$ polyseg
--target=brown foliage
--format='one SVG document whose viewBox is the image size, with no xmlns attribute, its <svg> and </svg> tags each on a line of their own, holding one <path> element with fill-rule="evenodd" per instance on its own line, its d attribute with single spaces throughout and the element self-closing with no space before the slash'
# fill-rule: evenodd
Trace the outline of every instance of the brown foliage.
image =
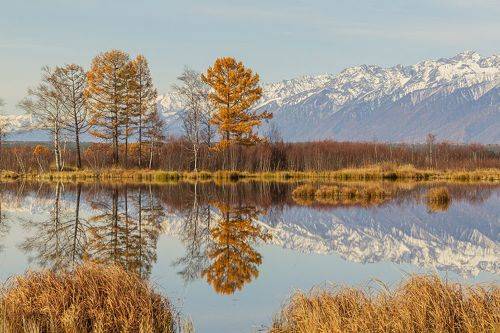
<svg viewBox="0 0 500 333">
<path fill-rule="evenodd" d="M 488 288 L 479 286 L 471 287 L 443 281 L 437 276 L 413 276 L 393 291 L 386 289 L 375 295 L 353 288 L 338 288 L 330 290 L 316 290 L 308 294 L 301 292 L 295 293 L 275 320 L 270 330 L 271 333 L 313 333 L 328 332 L 337 333 L 371 332 L 375 333 L 392 332 L 398 333 L 409 332 L 494 332 L 500 326 L 500 291 L 496 285 Z"/>
<path fill-rule="evenodd" d="M 174 315 L 171 305 L 165 298 L 154 292 L 150 286 L 136 275 L 128 273 L 120 267 L 105 267 L 90 263 L 86 263 L 72 271 L 64 271 L 56 273 L 50 271 L 30 272 L 23 276 L 19 276 L 7 286 L 1 299 L 2 316 L 0 316 L 0 327 L 4 327 L 5 332 L 76 332 L 174 332 Z"/>
<path fill-rule="evenodd" d="M 242 62 L 237 61 L 231 57 L 223 57 L 217 59 L 213 65 L 202 76 L 203 81 L 210 85 L 213 90 L 209 95 L 209 99 L 217 111 L 213 116 L 211 120 L 212 124 L 217 126 L 221 139 L 216 146 L 219 150 L 227 148 L 234 143 L 246 145 L 252 145 L 262 140 L 253 132 L 255 127 L 260 125 L 263 119 L 268 119 L 272 117 L 271 113 L 264 112 L 260 114 L 248 110 L 262 97 L 262 89 L 259 85 L 259 75 L 253 73 L 251 69 L 245 67 Z"/>
</svg>

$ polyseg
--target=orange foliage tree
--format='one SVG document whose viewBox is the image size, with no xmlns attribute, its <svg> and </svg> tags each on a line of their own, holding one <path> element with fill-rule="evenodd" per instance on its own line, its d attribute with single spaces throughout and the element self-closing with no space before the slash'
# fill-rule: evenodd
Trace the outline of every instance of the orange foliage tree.
<svg viewBox="0 0 500 333">
<path fill-rule="evenodd" d="M 231 57 L 223 57 L 216 60 L 212 67 L 209 67 L 206 73 L 202 75 L 202 80 L 208 84 L 213 90 L 209 95 L 209 99 L 217 111 L 211 119 L 211 123 L 217 126 L 221 138 L 215 149 L 222 150 L 227 148 L 234 143 L 245 145 L 252 145 L 263 140 L 254 131 L 254 127 L 261 125 L 262 119 L 269 119 L 273 116 L 267 112 L 258 113 L 249 109 L 262 97 L 262 89 L 259 85 L 259 75 L 254 73 L 251 69 L 247 68 L 240 62 Z"/>
<path fill-rule="evenodd" d="M 119 160 L 119 139 L 124 135 L 128 135 L 125 131 L 124 127 L 126 124 L 127 117 L 130 81 L 132 67 L 127 53 L 119 50 L 113 50 L 100 54 L 93 59 L 91 68 L 87 75 L 88 84 L 85 92 L 90 110 L 91 116 L 91 125 L 95 128 L 90 132 L 95 136 L 112 142 L 113 152 L 113 160 L 114 164 L 118 164 Z"/>
</svg>

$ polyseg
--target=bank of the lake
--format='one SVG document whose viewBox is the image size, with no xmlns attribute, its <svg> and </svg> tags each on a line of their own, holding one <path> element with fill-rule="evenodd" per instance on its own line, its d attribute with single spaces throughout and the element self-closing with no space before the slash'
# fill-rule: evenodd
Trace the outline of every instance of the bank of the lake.
<svg viewBox="0 0 500 333">
<path fill-rule="evenodd" d="M 500 182 L 500 168 L 463 170 L 418 169 L 410 165 L 398 166 L 377 165 L 360 168 L 354 168 L 326 171 L 286 171 L 264 172 L 252 172 L 233 170 L 205 171 L 192 172 L 188 171 L 174 171 L 139 169 L 110 169 L 92 170 L 88 169 L 71 171 L 18 173 L 10 171 L 0 171 L 0 181 L 25 179 L 29 180 L 70 181 L 122 181 L 144 183 L 152 182 L 157 183 L 183 181 L 226 181 L 251 180 L 274 181 L 323 180 L 393 180 L 477 182 Z"/>
</svg>

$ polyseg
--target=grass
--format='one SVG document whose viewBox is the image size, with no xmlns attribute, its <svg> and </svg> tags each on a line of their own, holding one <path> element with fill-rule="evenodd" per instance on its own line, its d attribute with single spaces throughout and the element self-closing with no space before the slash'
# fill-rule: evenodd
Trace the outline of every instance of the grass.
<svg viewBox="0 0 500 333">
<path fill-rule="evenodd" d="M 500 169 L 482 169 L 469 171 L 457 170 L 451 170 L 417 169 L 411 165 L 396 166 L 388 164 L 356 168 L 350 168 L 332 171 L 316 171 L 306 172 L 298 171 L 252 172 L 232 170 L 222 170 L 213 172 L 207 171 L 190 172 L 182 171 L 172 171 L 137 169 L 123 169 L 117 168 L 98 170 L 91 170 L 87 169 L 72 171 L 18 174 L 6 171 L 0 172 L 0 180 L 5 179 L 11 180 L 17 178 L 39 180 L 73 181 L 78 180 L 111 180 L 116 179 L 140 182 L 166 182 L 184 180 L 238 181 L 244 179 L 267 181 L 295 181 L 307 179 L 326 180 L 398 180 L 433 181 L 486 182 L 500 182 Z"/>
<path fill-rule="evenodd" d="M 312 184 L 303 184 L 295 188 L 292 193 L 292 196 L 297 203 L 305 205 L 312 204 L 315 199 L 318 203 L 333 205 L 351 205 L 355 204 L 362 205 L 382 204 L 387 199 L 392 196 L 392 192 L 383 188 L 379 185 L 373 185 L 358 187 L 351 186 L 323 185 L 316 189 Z"/>
<path fill-rule="evenodd" d="M 426 197 L 426 202 L 428 207 L 430 211 L 436 212 L 441 211 L 446 211 L 449 207 L 451 203 L 451 195 L 446 187 L 436 187 L 428 190 Z"/>
<path fill-rule="evenodd" d="M 10 281 L 2 291 L 0 302 L 0 333 L 14 333 L 49 332 L 53 333 L 118 332 L 158 332 L 167 333 L 174 332 L 174 312 L 169 302 L 163 297 L 153 291 L 149 284 L 135 275 L 128 273 L 120 267 L 105 267 L 91 263 L 86 263 L 72 271 L 67 271 L 56 273 L 50 271 L 36 272 L 29 272 Z"/>
<path fill-rule="evenodd" d="M 485 287 L 479 286 L 473 287 L 446 282 L 435 276 L 413 276 L 392 291 L 386 288 L 375 294 L 362 290 L 347 287 L 315 290 L 309 293 L 297 292 L 293 295 L 276 317 L 269 331 L 271 333 L 343 333 L 366 332 L 376 333 L 391 332 L 397 333 L 410 332 L 463 332 L 467 333 L 484 332 L 497 332 L 500 327 L 500 289 L 496 286 Z"/>
</svg>

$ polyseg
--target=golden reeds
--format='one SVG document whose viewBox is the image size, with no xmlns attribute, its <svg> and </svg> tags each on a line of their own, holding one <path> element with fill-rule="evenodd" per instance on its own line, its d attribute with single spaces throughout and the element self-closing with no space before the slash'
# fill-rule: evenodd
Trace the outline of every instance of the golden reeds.
<svg viewBox="0 0 500 333">
<path fill-rule="evenodd" d="M 174 315 L 171 305 L 165 298 L 154 292 L 147 282 L 119 267 L 105 267 L 91 263 L 86 263 L 72 271 L 65 271 L 57 273 L 49 271 L 37 272 L 29 272 L 10 281 L 2 292 L 0 303 L 0 333 L 35 332 L 66 333 L 105 332 L 158 332 L 167 333 L 174 332 Z"/>
<path fill-rule="evenodd" d="M 138 169 L 124 169 L 80 170 L 55 172 L 18 174 L 10 172 L 0 173 L 0 179 L 8 180 L 13 178 L 68 181 L 92 179 L 96 180 L 123 179 L 144 182 L 162 182 L 182 180 L 195 180 L 236 181 L 244 179 L 267 181 L 294 181 L 307 179 L 322 180 L 403 180 L 426 181 L 489 182 L 500 182 L 500 169 L 481 169 L 469 171 L 453 170 L 418 169 L 410 165 L 402 165 L 400 166 L 384 164 L 372 166 L 328 171 L 285 171 L 263 172 L 253 172 L 233 170 L 207 171 L 190 172 L 186 171 L 173 171 Z"/>
<path fill-rule="evenodd" d="M 322 185 L 317 189 L 310 184 L 303 184 L 294 189 L 291 195 L 298 204 L 312 204 L 314 199 L 315 200 L 322 204 L 339 205 L 368 205 L 381 204 L 392 195 L 392 193 L 378 185 L 372 185 L 361 187 L 329 185 Z"/>
<path fill-rule="evenodd" d="M 343 288 L 316 290 L 309 293 L 296 292 L 291 298 L 273 322 L 270 333 L 359 333 L 363 332 L 380 333 L 391 332 L 395 333 L 414 332 L 466 332 L 496 332 L 500 327 L 500 290 L 496 285 L 487 287 L 477 286 L 471 287 L 454 283 L 446 282 L 435 276 L 413 276 L 393 291 L 385 288 L 375 295 L 355 288 Z"/>
<path fill-rule="evenodd" d="M 451 195 L 446 187 L 437 187 L 429 189 L 426 195 L 426 202 L 429 210 L 434 212 L 441 211 L 446 211 L 449 207 L 451 203 Z"/>
</svg>

